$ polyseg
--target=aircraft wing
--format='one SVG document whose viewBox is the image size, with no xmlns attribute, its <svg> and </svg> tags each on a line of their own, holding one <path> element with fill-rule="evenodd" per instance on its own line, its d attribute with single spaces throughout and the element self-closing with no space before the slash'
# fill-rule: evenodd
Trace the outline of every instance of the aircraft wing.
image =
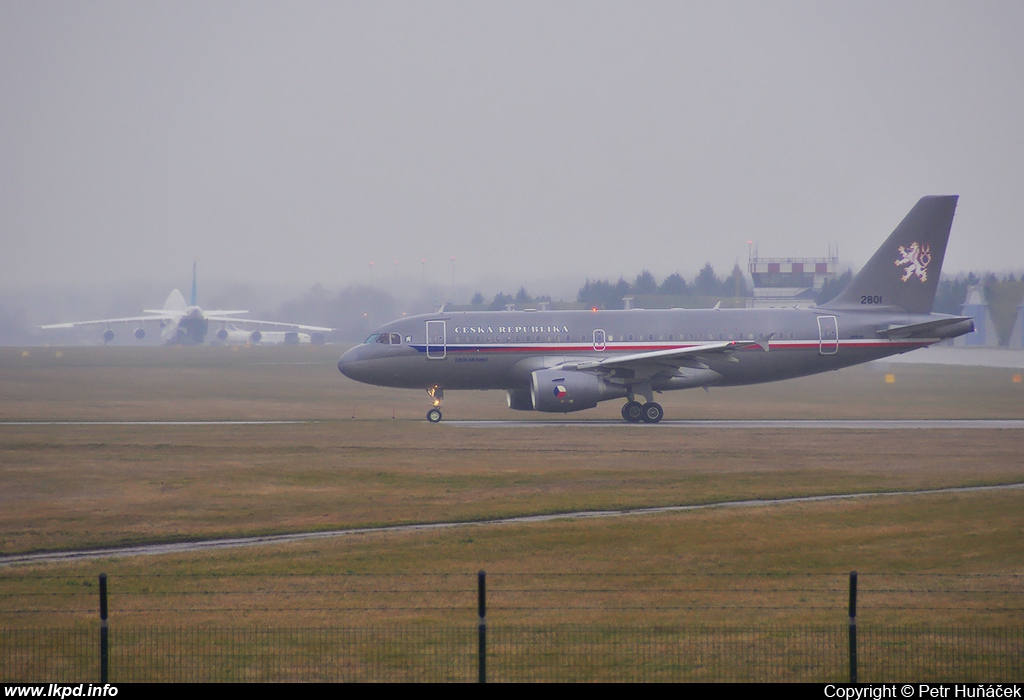
<svg viewBox="0 0 1024 700">
<path fill-rule="evenodd" d="M 151 315 L 143 316 L 73 322 L 43 325 L 38 328 L 45 330 L 56 329 L 67 329 L 79 327 L 90 326 L 109 325 L 123 323 L 160 322 L 161 321 L 174 321 L 181 317 L 180 313 L 173 314 L 154 311 Z"/>
<path fill-rule="evenodd" d="M 731 355 L 734 350 L 756 346 L 767 352 L 769 348 L 767 338 L 763 340 L 725 341 L 687 347 L 610 356 L 599 360 L 591 360 L 565 363 L 560 367 L 567 370 L 598 371 L 619 368 L 637 368 L 657 365 L 677 367 L 692 361 L 699 361 L 702 356 L 721 355 L 732 361 L 738 361 Z"/>
<path fill-rule="evenodd" d="M 326 333 L 336 331 L 334 328 L 312 326 L 292 323 L 268 321 L 246 318 L 236 318 L 214 312 L 208 312 L 204 315 L 209 322 L 223 323 L 242 324 L 252 326 L 271 328 L 278 328 L 293 331 L 300 331 L 320 333 Z"/>
</svg>

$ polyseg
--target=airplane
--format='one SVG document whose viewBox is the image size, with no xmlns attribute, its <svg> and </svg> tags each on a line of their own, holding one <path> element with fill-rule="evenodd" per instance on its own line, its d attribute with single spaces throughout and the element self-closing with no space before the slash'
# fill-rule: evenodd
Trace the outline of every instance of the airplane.
<svg viewBox="0 0 1024 700">
<path fill-rule="evenodd" d="M 146 338 L 147 332 L 143 324 L 158 323 L 161 330 L 161 340 L 168 344 L 199 345 L 206 341 L 211 324 L 220 325 L 213 335 L 220 342 L 239 343 L 257 343 L 264 342 L 268 344 L 310 342 L 315 339 L 322 344 L 324 334 L 336 330 L 330 328 L 234 317 L 249 312 L 245 310 L 204 310 L 196 304 L 197 289 L 196 267 L 194 263 L 190 301 L 188 305 L 178 288 L 171 291 L 162 309 L 143 309 L 144 316 L 41 325 L 41 330 L 68 329 L 87 326 L 107 326 L 102 335 L 104 342 L 111 342 L 115 337 L 115 332 L 110 326 L 117 324 L 138 324 L 132 335 L 139 340 Z M 256 330 L 239 330 L 235 324 L 256 326 Z M 263 331 L 259 328 L 276 328 L 285 330 Z"/>
<path fill-rule="evenodd" d="M 337 364 L 341 373 L 354 380 L 379 386 L 426 389 L 432 404 L 427 414 L 428 422 L 440 422 L 444 390 L 505 389 L 509 408 L 564 414 L 595 407 L 600 401 L 626 399 L 620 414 L 627 423 L 658 423 L 665 413 L 653 394 L 677 389 L 748 385 L 822 373 L 921 348 L 974 331 L 973 318 L 932 313 L 933 302 L 958 197 L 954 195 L 922 197 L 843 292 L 833 300 L 812 308 L 522 311 L 437 313 L 399 319 L 378 328 L 361 344 L 345 352 Z"/>
</svg>

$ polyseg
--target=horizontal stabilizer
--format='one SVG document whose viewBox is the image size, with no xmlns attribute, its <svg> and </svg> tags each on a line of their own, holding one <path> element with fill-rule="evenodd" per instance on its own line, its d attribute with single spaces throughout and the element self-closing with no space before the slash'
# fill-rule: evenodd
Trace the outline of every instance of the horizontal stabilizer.
<svg viewBox="0 0 1024 700">
<path fill-rule="evenodd" d="M 973 331 L 973 319 L 969 317 L 947 317 L 936 320 L 916 324 L 900 325 L 893 325 L 878 331 L 879 335 L 891 339 L 922 338 L 934 338 L 955 337 Z"/>
</svg>

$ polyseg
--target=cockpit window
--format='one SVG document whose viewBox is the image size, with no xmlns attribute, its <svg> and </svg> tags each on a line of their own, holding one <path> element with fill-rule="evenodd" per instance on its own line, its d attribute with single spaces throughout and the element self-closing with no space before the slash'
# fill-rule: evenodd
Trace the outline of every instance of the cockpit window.
<svg viewBox="0 0 1024 700">
<path fill-rule="evenodd" d="M 366 344 L 385 344 L 402 345 L 402 336 L 398 333 L 376 333 L 369 336 L 364 342 Z"/>
</svg>

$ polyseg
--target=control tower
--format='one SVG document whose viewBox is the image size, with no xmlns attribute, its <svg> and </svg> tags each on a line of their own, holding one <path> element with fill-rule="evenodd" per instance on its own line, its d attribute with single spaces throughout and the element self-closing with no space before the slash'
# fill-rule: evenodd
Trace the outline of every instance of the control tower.
<svg viewBox="0 0 1024 700">
<path fill-rule="evenodd" d="M 818 292 L 826 282 L 837 278 L 839 262 L 838 253 L 834 255 L 829 251 L 828 257 L 806 258 L 764 258 L 759 256 L 757 246 L 752 246 L 749 251 L 748 270 L 753 280 L 753 299 L 748 300 L 748 307 L 761 308 L 786 308 L 815 306 Z"/>
</svg>

